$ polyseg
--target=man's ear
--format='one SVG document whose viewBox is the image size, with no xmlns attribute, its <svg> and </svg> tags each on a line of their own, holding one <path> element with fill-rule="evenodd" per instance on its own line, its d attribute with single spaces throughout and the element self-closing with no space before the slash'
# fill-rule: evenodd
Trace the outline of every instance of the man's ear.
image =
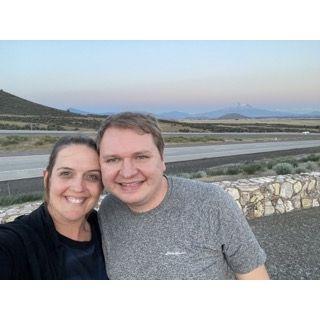
<svg viewBox="0 0 320 320">
<path fill-rule="evenodd" d="M 166 166 L 164 160 L 162 162 L 162 169 L 164 173 L 166 170 Z"/>
</svg>

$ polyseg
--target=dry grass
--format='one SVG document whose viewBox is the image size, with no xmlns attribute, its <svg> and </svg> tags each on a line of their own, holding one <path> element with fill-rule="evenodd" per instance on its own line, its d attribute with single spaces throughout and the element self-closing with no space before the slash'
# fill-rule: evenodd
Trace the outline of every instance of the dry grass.
<svg viewBox="0 0 320 320">
<path fill-rule="evenodd" d="M 232 119 L 210 120 L 181 120 L 181 122 L 188 123 L 202 123 L 223 124 L 256 124 L 254 123 L 263 124 L 281 124 L 285 125 L 306 126 L 319 126 L 320 124 L 320 119 L 284 119 L 272 118 L 268 118 L 266 119 L 237 119 L 239 120 Z"/>
</svg>

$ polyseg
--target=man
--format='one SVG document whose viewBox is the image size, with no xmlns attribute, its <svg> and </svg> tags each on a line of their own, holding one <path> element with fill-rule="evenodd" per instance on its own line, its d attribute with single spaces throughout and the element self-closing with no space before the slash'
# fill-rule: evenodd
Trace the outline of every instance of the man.
<svg viewBox="0 0 320 320">
<path fill-rule="evenodd" d="M 148 115 L 127 112 L 109 116 L 98 132 L 97 143 L 99 149 L 103 183 L 109 193 L 102 203 L 99 212 L 99 218 L 104 246 L 107 272 L 110 279 L 230 279 L 235 277 L 239 279 L 269 279 L 264 265 L 266 257 L 264 252 L 260 247 L 238 206 L 226 192 L 212 184 L 165 176 L 164 149 L 164 142 L 156 120 Z"/>
</svg>

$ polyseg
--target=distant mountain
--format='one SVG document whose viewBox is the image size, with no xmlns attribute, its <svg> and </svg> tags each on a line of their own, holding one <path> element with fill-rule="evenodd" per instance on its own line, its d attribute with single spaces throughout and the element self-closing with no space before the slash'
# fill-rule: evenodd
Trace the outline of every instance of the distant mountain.
<svg viewBox="0 0 320 320">
<path fill-rule="evenodd" d="M 156 114 L 157 117 L 163 119 L 172 120 L 176 120 L 181 119 L 188 118 L 193 115 L 192 114 L 184 112 L 175 111 L 171 111 L 171 112 L 160 113 Z"/>
<path fill-rule="evenodd" d="M 212 111 L 208 112 L 198 113 L 185 113 L 176 111 L 172 112 L 164 113 L 157 114 L 158 118 L 179 120 L 186 119 L 196 120 L 197 119 L 218 119 L 227 115 L 238 115 L 237 118 L 243 117 L 248 118 L 289 118 L 320 117 L 320 112 L 315 111 L 307 114 L 300 114 L 289 112 L 285 112 L 281 111 L 256 108 L 248 104 L 243 105 L 239 103 L 234 107 L 225 108 Z"/>
<path fill-rule="evenodd" d="M 309 117 L 313 118 L 313 117 L 317 118 L 320 117 L 320 112 L 318 111 L 314 111 L 307 114 L 304 114 L 305 117 Z"/>
<path fill-rule="evenodd" d="M 62 116 L 60 117 L 74 116 L 75 114 L 65 111 L 46 106 L 33 102 L 27 100 L 16 96 L 2 90 L 0 90 L 0 115 L 26 115 L 49 116 L 47 115 L 54 116 Z"/>
<path fill-rule="evenodd" d="M 240 114 L 236 113 L 228 113 L 218 118 L 219 119 L 248 119 L 251 117 L 244 116 Z"/>
<path fill-rule="evenodd" d="M 91 114 L 90 112 L 84 111 L 74 108 L 69 108 L 68 107 L 67 112 L 69 112 L 77 114 L 86 115 Z"/>
</svg>

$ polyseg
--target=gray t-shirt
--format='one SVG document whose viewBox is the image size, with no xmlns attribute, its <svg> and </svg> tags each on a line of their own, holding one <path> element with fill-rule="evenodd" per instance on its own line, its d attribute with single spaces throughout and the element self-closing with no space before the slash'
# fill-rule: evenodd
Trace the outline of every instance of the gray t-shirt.
<svg viewBox="0 0 320 320">
<path fill-rule="evenodd" d="M 107 272 L 110 279 L 233 279 L 235 273 L 246 273 L 265 263 L 266 257 L 264 252 L 259 245 L 240 209 L 228 193 L 216 185 L 173 177 L 168 177 L 168 191 L 162 203 L 154 209 L 145 213 L 133 213 L 128 206 L 112 195 L 108 195 L 103 201 L 99 211 L 99 215 Z"/>
</svg>

